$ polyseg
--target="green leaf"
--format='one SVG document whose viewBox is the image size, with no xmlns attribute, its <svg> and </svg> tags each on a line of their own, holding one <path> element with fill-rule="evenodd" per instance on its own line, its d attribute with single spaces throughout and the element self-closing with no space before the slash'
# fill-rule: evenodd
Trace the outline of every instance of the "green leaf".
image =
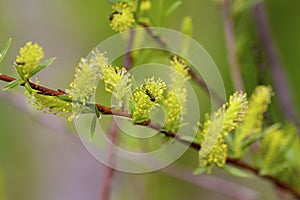
<svg viewBox="0 0 300 200">
<path fill-rule="evenodd" d="M 6 90 L 14 88 L 18 86 L 23 83 L 23 80 L 21 79 L 17 79 L 13 81 L 8 83 L 8 84 L 3 87 L 3 90 Z"/>
<path fill-rule="evenodd" d="M 234 145 L 234 141 L 232 136 L 230 135 L 228 135 L 224 137 L 226 141 L 226 143 L 227 143 L 230 150 L 233 150 Z"/>
<path fill-rule="evenodd" d="M 26 81 L 27 80 L 23 77 L 22 70 L 22 69 L 18 67 L 15 67 L 15 69 L 17 72 L 20 78 L 21 77 L 24 81 L 25 83 Z"/>
<path fill-rule="evenodd" d="M 95 134 L 95 130 L 97 122 L 97 118 L 98 119 L 96 115 L 94 115 L 92 119 L 91 128 L 90 140 L 91 139 L 93 139 Z"/>
<path fill-rule="evenodd" d="M 168 16 L 178 8 L 182 3 L 183 2 L 179 0 L 175 2 L 167 9 L 167 10 L 164 15 L 166 18 Z"/>
<path fill-rule="evenodd" d="M 135 109 L 135 107 L 133 103 L 129 100 L 129 111 L 131 114 L 134 113 Z"/>
<path fill-rule="evenodd" d="M 197 167 L 193 172 L 193 174 L 198 175 L 198 174 L 202 174 L 206 172 L 206 168 L 204 167 Z"/>
<path fill-rule="evenodd" d="M 12 38 L 9 38 L 6 43 L 3 50 L 0 52 L 0 63 L 1 63 L 7 52 L 11 44 L 12 40 Z"/>
<path fill-rule="evenodd" d="M 56 97 L 59 98 L 61 100 L 68 102 L 72 102 L 72 98 L 68 96 L 64 95 L 60 95 Z"/>
<path fill-rule="evenodd" d="M 101 116 L 101 114 L 98 109 L 97 106 L 94 106 L 95 108 L 96 117 L 99 119 Z"/>
<path fill-rule="evenodd" d="M 242 143 L 241 151 L 242 149 L 242 151 L 246 151 L 252 144 L 259 140 L 263 137 L 263 131 L 262 133 L 251 136 L 251 137 Z"/>
<path fill-rule="evenodd" d="M 50 65 L 51 64 L 55 61 L 56 57 L 52 57 L 54 58 L 51 58 L 47 60 L 41 64 L 36 68 L 32 71 L 30 72 L 29 77 L 29 78 L 33 76 L 39 72 L 43 69 Z"/>
<path fill-rule="evenodd" d="M 282 126 L 278 123 L 275 124 L 267 128 L 260 133 L 258 134 L 256 134 L 252 136 L 248 139 L 242 143 L 242 151 L 246 151 L 251 145 L 252 144 L 261 139 L 265 136 L 264 135 L 270 131 L 276 130 L 277 129 L 281 127 Z"/>
<path fill-rule="evenodd" d="M 31 96 L 32 94 L 32 89 L 28 81 L 27 83 L 26 81 L 25 86 L 26 90 L 28 91 Z"/>
<path fill-rule="evenodd" d="M 249 178 L 251 175 L 248 173 L 244 171 L 243 171 L 240 169 L 227 165 L 225 165 L 222 169 L 227 172 L 234 176 L 242 178 Z"/>
</svg>

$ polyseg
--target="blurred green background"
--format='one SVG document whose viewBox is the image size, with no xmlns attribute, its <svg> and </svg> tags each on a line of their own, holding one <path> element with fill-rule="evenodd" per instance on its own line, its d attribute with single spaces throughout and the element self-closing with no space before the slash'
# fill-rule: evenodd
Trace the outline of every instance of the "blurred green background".
<svg viewBox="0 0 300 200">
<path fill-rule="evenodd" d="M 99 199 L 101 186 L 104 178 L 104 166 L 98 162 L 88 153 L 80 142 L 71 123 L 64 119 L 53 116 L 49 116 L 35 110 L 28 106 L 21 87 L 12 91 L 0 91 L 0 199 L 21 200 L 90 200 Z M 10 36 L 14 40 L 6 58 L 2 64 L 1 73 L 15 75 L 12 63 L 19 48 L 29 41 L 37 42 L 44 48 L 46 58 L 54 56 L 58 58 L 53 65 L 40 73 L 38 77 L 41 83 L 52 88 L 67 88 L 73 77 L 74 68 L 81 57 L 85 57 L 97 44 L 114 34 L 109 27 L 108 16 L 112 7 L 104 0 L 89 0 L 85 1 L 73 0 L 0 0 L 0 46 L 2 47 Z M 209 183 L 206 176 L 193 177 L 187 172 L 191 172 L 196 165 L 197 154 L 193 151 L 188 151 L 172 166 L 162 171 L 139 175 L 126 174 L 118 172 L 114 177 L 113 184 L 112 199 L 150 199 L 164 200 L 169 199 L 233 199 L 233 197 L 208 189 Z M 223 78 L 228 96 L 233 90 L 227 61 L 223 27 L 219 8 L 210 0 L 197 1 L 193 0 L 184 0 L 182 6 L 168 18 L 161 20 L 160 26 L 176 30 L 180 30 L 180 24 L 183 17 L 188 15 L 193 18 L 194 30 L 194 38 L 207 50 L 218 66 Z M 274 39 L 287 77 L 296 111 L 299 117 L 300 101 L 300 84 L 297 77 L 300 73 L 300 56 L 296 55 L 300 52 L 300 14 L 299 10 L 300 2 L 296 0 L 285 1 L 269 0 L 266 5 Z M 247 92 L 251 93 L 258 81 L 259 76 L 252 56 L 251 45 L 255 44 L 256 40 L 251 13 L 250 9 L 241 18 L 236 28 L 238 35 L 238 41 L 243 50 L 240 55 L 243 74 Z M 274 199 L 278 198 L 270 183 L 254 177 L 247 179 L 235 178 L 216 169 L 212 176 L 238 185 L 227 189 L 239 190 L 246 189 L 252 199 Z M 283 120 L 275 97 L 271 108 L 273 118 L 279 121 Z M 262 76 L 267 84 L 271 84 L 267 69 Z M 157 12 L 155 7 L 160 0 L 153 0 L 153 12 Z M 164 0 L 165 7 L 171 4 L 172 0 Z M 210 109 L 200 108 L 204 112 Z"/>
</svg>

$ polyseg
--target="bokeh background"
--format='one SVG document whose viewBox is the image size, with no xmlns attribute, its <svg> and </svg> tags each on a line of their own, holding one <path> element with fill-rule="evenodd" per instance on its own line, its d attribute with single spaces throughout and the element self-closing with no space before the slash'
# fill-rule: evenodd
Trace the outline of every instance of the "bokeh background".
<svg viewBox="0 0 300 200">
<path fill-rule="evenodd" d="M 103 184 L 105 167 L 94 159 L 86 150 L 81 143 L 72 124 L 65 119 L 44 114 L 33 109 L 26 101 L 21 87 L 10 91 L 0 91 L 0 195 L 0 200 L 91 200 L 100 199 L 100 191 Z M 55 63 L 40 73 L 38 77 L 42 84 L 54 88 L 67 88 L 73 77 L 74 68 L 81 57 L 85 57 L 97 44 L 115 33 L 109 28 L 108 16 L 112 7 L 104 0 L 89 0 L 85 1 L 73 0 L 0 0 L 0 46 L 2 47 L 8 38 L 12 37 L 13 41 L 10 51 L 1 66 L 1 73 L 15 75 L 12 63 L 19 48 L 29 41 L 37 42 L 42 46 L 45 52 L 45 57 L 57 57 Z M 247 179 L 237 178 L 217 170 L 209 177 L 205 176 L 192 176 L 191 174 L 196 164 L 197 152 L 189 151 L 171 166 L 161 171 L 138 175 L 116 172 L 113 181 L 111 199 L 121 200 L 155 199 L 159 200 L 172 199 L 234 199 L 230 194 L 239 191 L 244 191 L 244 199 L 278 199 L 275 191 L 269 183 L 254 176 Z M 155 20 L 158 26 L 179 30 L 181 21 L 184 16 L 189 16 L 193 17 L 194 31 L 193 36 L 208 52 L 216 63 L 222 75 L 226 88 L 227 94 L 232 94 L 233 90 L 227 61 L 223 27 L 219 8 L 210 0 L 197 1 L 193 0 L 184 0 L 182 6 L 166 19 L 159 19 L 160 13 L 155 6 L 161 1 L 153 0 L 153 11 L 158 13 Z M 267 0 L 266 6 L 273 34 L 289 85 L 296 111 L 299 118 L 300 100 L 300 84 L 298 78 L 300 71 L 300 14 L 299 10 L 300 2 L 296 0 L 285 1 L 275 0 Z M 262 76 L 265 84 L 272 84 L 268 70 L 263 70 L 263 74 L 258 70 L 252 55 L 252 47 L 256 41 L 251 10 L 247 10 L 240 20 L 236 29 L 239 35 L 238 43 L 243 51 L 240 56 L 243 75 L 247 92 L 251 92 Z M 280 122 L 284 121 L 275 97 L 271 106 L 272 119 Z M 217 190 L 213 190 L 210 185 L 214 186 L 216 179 L 223 184 L 219 187 L 224 189 L 227 195 Z M 171 4 L 173 0 L 163 0 L 165 7 Z M 210 109 L 200 108 L 204 112 Z M 203 97 L 203 101 L 207 101 L 207 97 Z"/>
</svg>

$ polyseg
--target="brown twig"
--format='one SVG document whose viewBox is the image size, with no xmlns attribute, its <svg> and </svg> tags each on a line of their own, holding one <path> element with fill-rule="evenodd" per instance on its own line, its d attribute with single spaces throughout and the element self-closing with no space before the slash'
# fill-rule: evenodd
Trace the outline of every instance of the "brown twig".
<svg viewBox="0 0 300 200">
<path fill-rule="evenodd" d="M 289 192 L 293 194 L 295 197 L 299 199 L 300 197 L 300 192 L 288 184 L 272 176 L 268 175 L 260 175 L 260 173 L 259 169 L 244 162 L 240 160 L 230 159 L 232 158 L 227 158 L 226 163 L 230 164 L 239 168 L 248 170 L 261 177 L 270 181 L 279 188 Z"/>
<path fill-rule="evenodd" d="M 223 0 L 221 4 L 222 18 L 224 26 L 225 36 L 227 49 L 229 66 L 235 89 L 236 91 L 244 90 L 244 86 L 243 81 L 241 74 L 240 67 L 237 55 L 236 48 L 236 41 L 234 31 L 234 26 L 233 21 L 230 15 L 230 1 L 228 0 Z"/>
<path fill-rule="evenodd" d="M 298 133 L 300 134 L 300 124 L 295 111 L 296 110 L 292 102 L 286 77 L 285 77 L 282 65 L 277 54 L 276 49 L 274 42 L 272 38 L 270 29 L 265 10 L 263 3 L 258 3 L 254 6 L 253 11 L 254 17 L 256 24 L 258 35 L 262 44 L 264 51 L 269 63 L 269 66 L 271 70 L 271 74 L 274 86 L 278 100 L 281 106 L 280 105 L 281 110 L 285 117 L 294 123 L 298 129 Z"/>
<path fill-rule="evenodd" d="M 167 46 L 166 42 L 159 36 L 153 32 L 153 31 L 150 26 L 146 23 L 142 22 L 138 22 L 138 24 L 142 26 L 144 28 L 145 28 L 146 31 L 149 35 L 150 36 L 154 39 L 154 41 L 158 43 L 161 47 L 166 48 Z"/>
<path fill-rule="evenodd" d="M 224 104 L 225 103 L 225 99 L 221 98 L 213 89 L 209 88 L 202 78 L 192 70 L 189 70 L 189 75 L 191 76 L 192 80 L 194 80 L 206 93 L 212 96 L 213 100 L 214 100 L 220 105 Z"/>
<path fill-rule="evenodd" d="M 123 67 L 128 71 L 129 71 L 132 61 L 132 59 L 130 51 L 131 51 L 134 40 L 135 32 L 133 29 L 130 29 L 128 43 L 127 42 L 126 53 L 124 58 Z"/>
<path fill-rule="evenodd" d="M 259 176 L 265 179 L 270 181 L 275 185 L 280 188 L 286 191 L 288 191 L 296 197 L 300 199 L 300 192 L 288 184 L 280 180 L 275 177 L 267 175 L 261 175 L 259 169 L 244 162 L 240 160 L 236 160 L 231 158 L 227 158 L 226 163 L 227 163 L 236 167 L 250 171 Z M 190 145 L 190 147 L 198 151 L 201 147 L 198 143 L 194 142 L 191 143 L 187 141 L 182 139 L 176 134 L 177 133 L 163 131 L 160 126 L 156 124 L 148 122 L 149 123 L 140 123 L 136 125 L 146 126 L 159 131 L 169 137 L 171 137 L 182 143 Z M 117 111 L 112 109 L 113 108 L 106 107 L 102 105 L 96 104 L 97 107 L 102 114 L 116 115 L 131 118 L 131 116 L 129 113 L 125 113 L 121 111 Z M 52 96 L 57 96 L 62 95 L 61 93 L 51 89 L 32 83 L 31 83 L 36 89 L 42 92 L 44 93 L 42 94 L 48 95 L 52 94 Z M 8 82 L 15 80 L 16 79 L 5 75 L 0 74 L 0 80 Z"/>
<path fill-rule="evenodd" d="M 65 92 L 59 89 L 60 90 L 53 90 L 36 84 L 29 82 L 32 89 L 38 90 L 39 91 L 43 93 L 44 94 L 52 96 L 57 96 L 66 94 Z M 0 80 L 7 82 L 11 82 L 17 79 L 14 79 L 16 78 L 11 77 L 1 74 L 0 75 Z M 22 85 L 23 87 L 23 84 Z"/>
</svg>

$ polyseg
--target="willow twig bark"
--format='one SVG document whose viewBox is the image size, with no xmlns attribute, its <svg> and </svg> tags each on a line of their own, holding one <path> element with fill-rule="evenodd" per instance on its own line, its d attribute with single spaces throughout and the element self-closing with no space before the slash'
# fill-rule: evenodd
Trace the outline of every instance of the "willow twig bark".
<svg viewBox="0 0 300 200">
<path fill-rule="evenodd" d="M 271 75 L 276 93 L 280 106 L 282 112 L 286 118 L 295 124 L 298 129 L 299 136 L 300 134 L 300 124 L 296 114 L 295 110 L 297 110 L 293 104 L 286 77 L 284 72 L 283 67 L 280 61 L 277 53 L 275 44 L 272 38 L 270 28 L 263 3 L 258 3 L 254 6 L 253 11 L 254 17 L 256 24 L 258 35 L 261 42 L 266 56 L 268 60 L 269 65 L 268 65 L 271 70 Z"/>
<path fill-rule="evenodd" d="M 240 90 L 244 91 L 244 86 L 242 77 L 241 73 L 241 69 L 239 63 L 239 61 L 237 55 L 236 44 L 236 40 L 234 30 L 234 24 L 232 18 L 230 14 L 230 1 L 228 0 L 223 0 L 221 4 L 222 18 L 224 26 L 226 45 L 227 49 L 228 59 L 230 70 L 234 85 L 236 91 L 240 91 Z"/>
</svg>

